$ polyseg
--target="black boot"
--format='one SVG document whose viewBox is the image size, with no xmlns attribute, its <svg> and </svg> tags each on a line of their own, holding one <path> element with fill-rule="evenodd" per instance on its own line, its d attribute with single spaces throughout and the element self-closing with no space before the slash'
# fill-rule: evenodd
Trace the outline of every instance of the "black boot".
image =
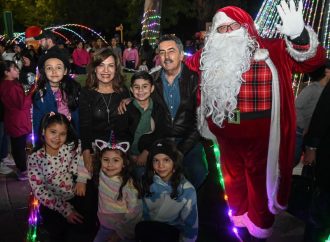
<svg viewBox="0 0 330 242">
<path fill-rule="evenodd" d="M 251 236 L 251 242 L 265 242 L 268 240 L 266 239 L 258 238 Z"/>
<path fill-rule="evenodd" d="M 251 236 L 247 228 L 245 227 L 237 227 L 238 234 L 240 238 L 243 242 L 251 242 Z"/>
</svg>

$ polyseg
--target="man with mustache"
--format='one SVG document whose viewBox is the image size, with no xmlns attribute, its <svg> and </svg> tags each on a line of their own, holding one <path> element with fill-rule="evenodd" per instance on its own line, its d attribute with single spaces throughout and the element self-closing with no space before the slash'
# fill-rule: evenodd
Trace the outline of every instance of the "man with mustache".
<svg viewBox="0 0 330 242">
<path fill-rule="evenodd" d="M 213 19 L 213 23 L 207 36 L 204 49 L 185 61 L 189 68 L 199 72 L 201 81 L 200 88 L 198 120 L 198 126 L 202 136 L 216 140 L 220 146 L 222 171 L 224 176 L 225 186 L 229 206 L 232 212 L 231 220 L 238 229 L 238 236 L 244 241 L 265 241 L 271 234 L 274 221 L 274 215 L 285 209 L 287 205 L 291 182 L 292 167 L 295 145 L 295 119 L 294 100 L 291 77 L 293 72 L 310 72 L 323 64 L 325 60 L 325 53 L 323 48 L 319 46 L 317 36 L 312 28 L 304 25 L 302 11 L 302 1 L 297 8 L 292 0 L 289 7 L 283 0 L 277 8 L 283 24 L 278 26 L 279 31 L 284 35 L 284 39 L 265 39 L 259 36 L 251 16 L 242 9 L 230 6 L 219 9 Z"/>
<path fill-rule="evenodd" d="M 180 39 L 173 35 L 164 35 L 160 38 L 158 47 L 159 51 L 161 69 L 153 73 L 155 89 L 151 96 L 153 100 L 162 105 L 167 112 L 163 115 L 167 124 L 166 137 L 173 139 L 177 144 L 179 149 L 184 156 L 183 165 L 186 177 L 192 183 L 196 189 L 202 184 L 207 174 L 207 165 L 203 159 L 202 150 L 201 137 L 197 129 L 197 121 L 196 117 L 197 103 L 198 76 L 193 72 L 188 69 L 186 65 L 182 62 L 184 57 L 183 45 Z"/>
</svg>

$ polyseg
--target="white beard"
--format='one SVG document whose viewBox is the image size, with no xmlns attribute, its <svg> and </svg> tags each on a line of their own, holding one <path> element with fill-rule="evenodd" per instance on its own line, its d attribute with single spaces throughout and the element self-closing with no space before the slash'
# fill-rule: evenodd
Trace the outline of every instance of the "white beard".
<svg viewBox="0 0 330 242">
<path fill-rule="evenodd" d="M 237 96 L 240 90 L 241 84 L 244 80 L 242 78 L 242 74 L 250 69 L 250 61 L 256 46 L 256 41 L 251 39 L 248 35 L 246 29 L 240 28 L 241 29 L 222 34 L 211 32 L 207 37 L 206 43 L 201 58 L 201 64 L 200 68 L 202 72 L 201 86 L 202 96 L 202 101 L 201 105 L 202 111 L 201 115 L 205 117 L 211 116 L 213 121 L 217 126 L 222 127 L 223 119 L 233 117 L 233 111 L 237 106 Z"/>
</svg>

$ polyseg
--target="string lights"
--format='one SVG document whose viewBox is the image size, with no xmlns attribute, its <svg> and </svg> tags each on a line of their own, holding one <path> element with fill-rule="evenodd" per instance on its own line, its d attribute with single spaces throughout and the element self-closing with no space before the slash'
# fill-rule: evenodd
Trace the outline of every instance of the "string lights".
<svg viewBox="0 0 330 242">
<path fill-rule="evenodd" d="M 26 240 L 26 242 L 36 242 L 37 240 L 37 231 L 38 225 L 40 221 L 39 205 L 40 205 L 38 200 L 36 199 L 32 193 L 30 194 L 29 205 L 29 213 L 28 226 L 28 230 Z"/>
<path fill-rule="evenodd" d="M 144 12 L 142 21 L 141 22 L 142 26 L 141 37 L 142 44 L 144 39 L 148 39 L 150 44 L 152 45 L 152 46 L 156 44 L 156 39 L 159 38 L 160 28 L 160 22 L 161 16 L 159 15 L 158 14 L 156 10 L 146 10 L 148 11 Z"/>
</svg>

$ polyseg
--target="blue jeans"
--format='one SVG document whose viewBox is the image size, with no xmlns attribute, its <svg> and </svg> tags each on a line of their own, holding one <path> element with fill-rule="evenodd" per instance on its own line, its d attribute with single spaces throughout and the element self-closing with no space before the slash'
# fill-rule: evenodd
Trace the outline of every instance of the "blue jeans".
<svg viewBox="0 0 330 242">
<path fill-rule="evenodd" d="M 111 229 L 105 227 L 101 225 L 100 226 L 100 227 L 95 238 L 93 242 L 105 242 L 109 241 L 110 236 L 115 233 L 115 231 Z M 126 240 L 122 240 L 119 242 L 133 242 L 136 240 L 128 240 L 124 239 Z"/>
<path fill-rule="evenodd" d="M 184 174 L 188 180 L 192 183 L 196 190 L 201 186 L 206 177 L 208 173 L 208 166 L 205 153 L 203 147 L 201 143 L 197 143 L 190 151 L 186 153 L 183 159 L 183 162 Z"/>
<path fill-rule="evenodd" d="M 296 139 L 295 152 L 294 165 L 296 165 L 300 162 L 301 154 L 302 156 L 303 146 L 303 129 L 298 127 L 296 129 Z"/>
</svg>

